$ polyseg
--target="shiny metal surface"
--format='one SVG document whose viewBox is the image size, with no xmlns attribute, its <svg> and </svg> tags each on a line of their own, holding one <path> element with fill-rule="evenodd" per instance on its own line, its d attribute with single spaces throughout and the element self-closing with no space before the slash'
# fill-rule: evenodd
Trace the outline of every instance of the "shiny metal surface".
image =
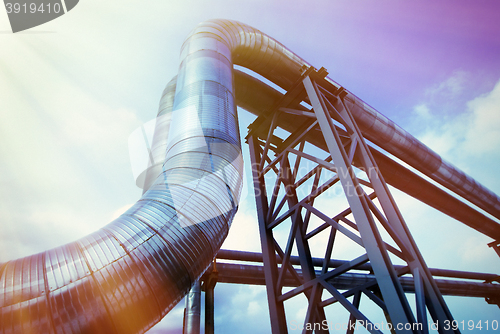
<svg viewBox="0 0 500 334">
<path fill-rule="evenodd" d="M 158 113 L 155 122 L 155 128 L 151 148 L 151 155 L 152 161 L 139 177 L 136 184 L 145 191 L 149 189 L 158 176 L 162 171 L 163 164 L 165 160 L 165 156 L 167 145 L 168 133 L 170 126 L 173 108 L 177 77 L 176 76 L 168 83 L 163 92 L 160 100 Z"/>
<path fill-rule="evenodd" d="M 166 155 L 161 174 L 138 202 L 123 215 L 98 231 L 73 243 L 32 256 L 8 262 L 0 267 L 0 333 L 142 333 L 160 320 L 185 294 L 210 264 L 228 232 L 230 223 L 236 211 L 241 190 L 242 162 L 236 111 L 233 94 L 231 53 L 229 47 L 221 43 L 214 43 L 212 38 L 198 39 L 185 45 L 178 76 L 175 103 L 172 107 L 173 84 L 166 87 L 161 103 L 159 115 L 164 118 L 164 125 L 173 122 L 167 144 L 164 140 L 156 141 L 152 149 L 153 155 Z M 166 132 L 159 131 L 156 135 L 165 137 Z"/>
<path fill-rule="evenodd" d="M 200 281 L 197 281 L 186 296 L 186 303 L 184 317 L 184 327 L 183 334 L 199 334 L 200 332 L 201 303 L 201 285 Z"/>
<path fill-rule="evenodd" d="M 161 174 L 155 181 L 148 180 L 151 186 L 137 203 L 119 218 L 92 234 L 67 245 L 0 265 L 0 333 L 143 333 L 161 319 L 185 294 L 210 264 L 228 232 L 229 226 L 237 208 L 242 180 L 242 162 L 234 93 L 232 63 L 248 67 L 286 89 L 299 77 L 301 67 L 307 63 L 270 37 L 244 24 L 226 20 L 205 21 L 194 29 L 183 45 L 167 143 L 161 140 L 152 151 L 160 156 L 166 147 L 166 155 Z M 440 157 L 396 125 L 350 93 L 345 97 L 365 135 L 372 141 L 499 218 L 500 206 L 498 197 L 461 172 L 442 161 Z M 169 114 L 173 90 L 171 85 L 162 98 L 160 113 Z"/>
</svg>

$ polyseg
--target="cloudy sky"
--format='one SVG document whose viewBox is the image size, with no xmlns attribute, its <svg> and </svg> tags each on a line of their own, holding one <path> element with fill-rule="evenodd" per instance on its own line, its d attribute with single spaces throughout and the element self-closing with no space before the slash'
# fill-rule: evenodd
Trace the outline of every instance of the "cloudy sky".
<svg viewBox="0 0 500 334">
<path fill-rule="evenodd" d="M 132 131 L 155 116 L 161 92 L 166 84 L 177 72 L 180 47 L 184 39 L 198 23 L 211 18 L 227 18 L 247 23 L 277 39 L 314 66 L 327 68 L 332 78 L 420 139 L 444 157 L 499 195 L 500 181 L 496 168 L 500 159 L 500 2 L 478 0 L 405 1 L 401 0 L 256 1 L 178 1 L 82 0 L 72 11 L 53 21 L 22 33 L 12 34 L 5 10 L 0 12 L 0 262 L 31 254 L 72 241 L 105 225 L 140 197 L 141 192 L 135 185 L 128 154 L 128 138 Z M 396 199 L 429 266 L 499 273 L 500 259 L 485 245 L 491 240 L 395 190 Z M 269 331 L 269 324 L 264 288 L 219 284 L 216 288 L 216 332 L 221 333 L 252 333 Z M 257 227 L 252 197 L 247 195 L 223 248 L 259 251 Z M 480 299 L 446 298 L 457 321 L 500 319 L 500 310 Z M 149 332 L 154 333 L 180 333 L 183 309 L 181 304 Z M 303 313 L 301 305 L 290 305 L 289 320 Z M 251 118 L 241 110 L 242 134 Z"/>
</svg>

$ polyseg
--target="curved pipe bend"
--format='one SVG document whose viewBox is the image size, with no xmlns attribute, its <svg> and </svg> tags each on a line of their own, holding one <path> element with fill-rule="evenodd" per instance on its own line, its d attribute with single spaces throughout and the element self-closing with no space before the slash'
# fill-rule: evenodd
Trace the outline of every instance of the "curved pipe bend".
<svg viewBox="0 0 500 334">
<path fill-rule="evenodd" d="M 117 219 L 96 232 L 74 242 L 42 253 L 11 261 L 0 266 L 0 333 L 143 333 L 162 318 L 187 292 L 191 285 L 208 267 L 224 239 L 237 208 L 241 186 L 242 162 L 232 75 L 233 63 L 248 67 L 286 89 L 300 74 L 300 68 L 307 63 L 270 37 L 244 24 L 227 20 L 212 20 L 200 24 L 191 34 L 183 45 L 165 161 L 162 173 L 134 206 Z M 441 160 L 437 155 L 393 123 L 350 93 L 346 99 L 366 136 L 384 148 L 457 192 L 463 188 L 474 203 L 491 208 L 498 214 L 500 206 L 496 196 Z"/>
</svg>

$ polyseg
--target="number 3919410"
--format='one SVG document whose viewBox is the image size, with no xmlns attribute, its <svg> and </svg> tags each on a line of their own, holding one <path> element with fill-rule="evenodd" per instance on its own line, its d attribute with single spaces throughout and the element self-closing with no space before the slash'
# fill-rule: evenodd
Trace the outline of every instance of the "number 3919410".
<svg viewBox="0 0 500 334">
<path fill-rule="evenodd" d="M 34 14 L 35 13 L 45 13 L 43 12 L 52 13 L 59 13 L 61 10 L 61 6 L 59 3 L 55 3 L 51 4 L 51 3 L 37 5 L 36 3 L 29 3 L 31 4 L 23 3 L 24 4 L 16 3 L 7 3 L 5 4 L 8 14 L 15 13 L 23 13 L 25 14 L 30 13 Z"/>
</svg>

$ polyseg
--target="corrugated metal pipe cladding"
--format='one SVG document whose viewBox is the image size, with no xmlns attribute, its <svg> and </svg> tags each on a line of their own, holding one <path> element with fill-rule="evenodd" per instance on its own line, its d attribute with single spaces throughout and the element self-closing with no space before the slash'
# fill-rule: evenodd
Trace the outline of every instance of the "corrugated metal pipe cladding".
<svg viewBox="0 0 500 334">
<path fill-rule="evenodd" d="M 96 232 L 72 243 L 41 253 L 0 264 L 0 333 L 114 333 L 121 334 L 146 332 L 180 301 L 210 264 L 227 234 L 238 205 L 242 183 L 243 165 L 235 102 L 232 68 L 234 63 L 248 67 L 286 89 L 300 76 L 300 68 L 307 63 L 270 37 L 244 24 L 226 20 L 213 20 L 202 23 L 192 32 L 183 45 L 176 87 L 174 81 L 167 86 L 161 101 L 159 116 L 164 116 L 163 127 L 155 136 L 168 136 L 168 141 L 153 146 L 153 155 L 165 155 L 164 167 L 153 173 L 157 178 L 146 180 L 149 188 L 135 205 L 117 219 Z M 498 214 L 500 207 L 497 197 L 461 172 L 442 162 L 439 156 L 349 92 L 346 100 L 365 135 L 382 147 L 450 188 L 467 189 L 467 198 L 482 207 L 490 207 Z M 172 104 L 174 86 L 175 98 Z"/>
<path fill-rule="evenodd" d="M 171 113 L 171 126 L 162 172 L 136 204 L 120 217 L 96 232 L 72 243 L 38 254 L 8 262 L 0 267 L 0 333 L 143 333 L 156 323 L 179 302 L 211 263 L 226 236 L 237 208 L 242 185 L 242 173 L 243 165 L 237 115 L 233 91 L 231 50 L 235 46 L 228 32 L 219 31 L 219 37 L 212 32 L 221 28 L 217 24 L 208 22 L 199 26 L 186 41 L 183 47 L 173 107 L 171 101 L 174 84 L 168 85 L 160 104 L 160 115 Z"/>
</svg>

